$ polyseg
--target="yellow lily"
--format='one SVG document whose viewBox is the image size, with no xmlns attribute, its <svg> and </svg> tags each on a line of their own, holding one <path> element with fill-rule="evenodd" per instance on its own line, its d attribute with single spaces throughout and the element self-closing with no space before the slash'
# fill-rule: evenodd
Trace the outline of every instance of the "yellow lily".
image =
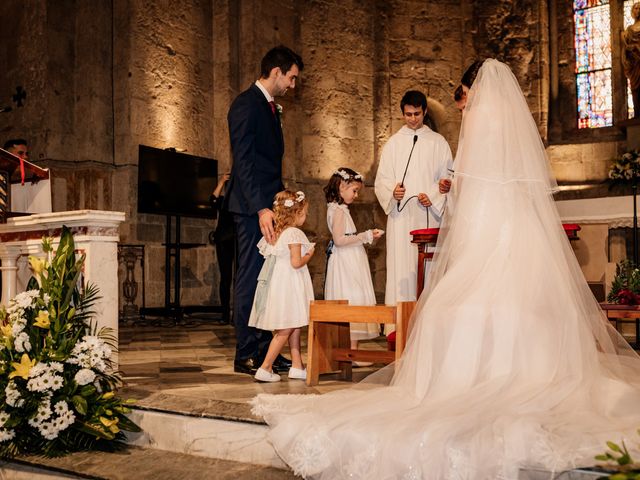
<svg viewBox="0 0 640 480">
<path fill-rule="evenodd" d="M 0 332 L 2 336 L 6 338 L 10 338 L 12 335 L 12 326 L 9 324 L 5 325 L 0 326 Z"/>
<path fill-rule="evenodd" d="M 105 417 L 101 416 L 99 418 L 101 423 L 106 427 L 113 433 L 118 433 L 120 430 L 118 426 L 117 425 L 120 419 L 116 418 L 112 419 L 111 420 Z"/>
<path fill-rule="evenodd" d="M 11 362 L 11 366 L 15 369 L 9 375 L 10 379 L 18 376 L 24 379 L 28 378 L 31 368 L 35 365 L 36 361 L 35 359 L 31 360 L 28 355 L 24 353 L 21 358 L 21 362 Z"/>
<path fill-rule="evenodd" d="M 49 312 L 45 310 L 41 310 L 36 318 L 36 322 L 34 322 L 34 326 L 36 326 L 45 329 L 49 329 L 50 325 Z"/>
<path fill-rule="evenodd" d="M 46 264 L 45 260 L 38 257 L 33 256 L 29 256 L 28 259 L 32 269 L 35 275 L 39 275 L 45 268 Z"/>
<path fill-rule="evenodd" d="M 102 399 L 111 399 L 115 395 L 113 391 L 108 391 L 110 392 L 107 392 L 102 395 Z"/>
</svg>

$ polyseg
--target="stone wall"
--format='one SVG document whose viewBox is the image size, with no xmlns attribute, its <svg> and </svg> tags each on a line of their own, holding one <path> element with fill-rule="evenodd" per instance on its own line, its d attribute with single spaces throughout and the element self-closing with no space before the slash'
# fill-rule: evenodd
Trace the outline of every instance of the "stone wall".
<svg viewBox="0 0 640 480">
<path fill-rule="evenodd" d="M 165 218 L 137 213 L 137 161 L 139 144 L 187 149 L 188 153 L 218 159 L 220 172 L 228 171 L 231 164 L 226 116 L 231 100 L 258 78 L 259 61 L 267 49 L 282 42 L 301 53 L 306 65 L 296 89 L 277 101 L 282 104 L 285 141 L 284 180 L 288 188 L 305 190 L 311 200 L 311 211 L 305 229 L 320 246 L 310 266 L 317 296 L 321 295 L 325 258 L 322 250 L 328 238 L 322 189 L 334 168 L 345 165 L 364 173 L 367 188 L 352 210 L 358 228 L 385 227 L 386 218 L 377 204 L 372 186 L 382 145 L 402 124 L 399 100 L 407 89 L 420 89 L 428 95 L 430 115 L 455 152 L 461 116 L 454 106 L 452 95 L 466 66 L 476 58 L 492 56 L 508 62 L 519 80 L 544 139 L 549 139 L 550 18 L 548 0 L 368 0 L 188 0 L 178 3 L 168 0 L 31 0 L 26 9 L 22 0 L 4 0 L 0 8 L 5 27 L 0 33 L 4 71 L 0 78 L 0 107 L 10 103 L 15 88 L 22 85 L 29 93 L 24 107 L 0 115 L 2 137 L 28 137 L 33 159 L 53 169 L 53 206 L 56 211 L 85 208 L 125 211 L 127 219 L 121 230 L 121 242 L 146 245 L 147 306 L 163 304 Z M 561 180 L 582 181 L 604 177 L 603 162 L 593 162 L 593 156 L 608 156 L 619 147 L 615 140 L 572 146 L 553 146 L 550 150 L 552 163 Z M 182 252 L 183 304 L 217 303 L 218 275 L 212 246 Z M 382 300 L 386 273 L 384 241 L 368 249 L 377 296 Z M 214 221 L 182 219 L 182 241 L 205 244 Z M 561 70 L 568 52 L 560 50 Z"/>
</svg>

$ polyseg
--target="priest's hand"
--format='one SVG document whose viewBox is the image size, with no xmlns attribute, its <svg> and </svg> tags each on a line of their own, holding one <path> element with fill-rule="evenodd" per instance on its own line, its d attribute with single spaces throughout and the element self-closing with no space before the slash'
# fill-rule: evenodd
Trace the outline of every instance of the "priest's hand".
<svg viewBox="0 0 640 480">
<path fill-rule="evenodd" d="M 393 195 L 394 199 L 398 201 L 402 200 L 405 194 L 406 190 L 400 183 L 397 183 L 393 191 Z"/>
<path fill-rule="evenodd" d="M 424 207 L 429 207 L 433 204 L 432 203 L 429 198 L 425 193 L 420 193 L 417 198 L 420 204 Z"/>
<path fill-rule="evenodd" d="M 444 194 L 445 194 L 449 192 L 451 188 L 451 180 L 449 179 L 444 178 L 439 180 L 439 185 L 438 183 L 439 189 L 439 193 Z"/>
<path fill-rule="evenodd" d="M 259 219 L 259 224 L 261 232 L 265 239 L 269 244 L 273 245 L 275 244 L 274 219 L 274 214 L 272 210 L 266 208 L 258 211 Z"/>
</svg>

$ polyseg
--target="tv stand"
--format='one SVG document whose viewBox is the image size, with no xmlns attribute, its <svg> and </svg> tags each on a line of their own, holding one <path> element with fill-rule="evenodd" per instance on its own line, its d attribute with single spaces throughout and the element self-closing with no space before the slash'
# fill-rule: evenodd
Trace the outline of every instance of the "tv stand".
<svg viewBox="0 0 640 480">
<path fill-rule="evenodd" d="M 175 215 L 175 240 L 172 239 L 172 215 L 166 215 L 165 241 L 163 244 L 165 247 L 165 282 L 164 307 L 146 307 L 141 310 L 141 315 L 160 316 L 167 318 L 173 319 L 175 326 L 183 321 L 185 315 L 196 313 L 222 313 L 222 307 L 210 305 L 186 306 L 181 305 L 180 301 L 181 279 L 181 251 L 185 249 L 197 248 L 206 245 L 199 243 L 182 243 L 180 239 L 181 223 L 180 225 L 181 216 Z M 171 301 L 171 261 L 173 257 L 173 301 Z"/>
</svg>

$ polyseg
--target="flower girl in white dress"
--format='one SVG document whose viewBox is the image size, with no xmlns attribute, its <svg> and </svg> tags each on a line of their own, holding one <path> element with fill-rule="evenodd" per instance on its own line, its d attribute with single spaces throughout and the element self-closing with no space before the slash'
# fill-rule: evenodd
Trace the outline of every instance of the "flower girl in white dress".
<svg viewBox="0 0 640 480">
<path fill-rule="evenodd" d="M 381 237 L 385 233 L 377 228 L 358 233 L 348 208 L 357 197 L 363 186 L 363 176 L 349 168 L 343 167 L 334 171 L 324 190 L 327 202 L 327 224 L 333 237 L 328 252 L 325 291 L 325 300 L 348 300 L 350 305 L 376 305 L 376 300 L 367 255 L 363 245 Z M 368 324 L 351 324 L 350 328 L 351 348 L 357 349 L 358 341 L 379 337 L 379 325 L 374 323 Z M 364 366 L 366 363 L 355 363 L 355 366 Z"/>
<path fill-rule="evenodd" d="M 275 219 L 275 232 L 277 239 L 274 245 L 269 245 L 263 237 L 257 246 L 266 260 L 258 278 L 258 283 L 248 326 L 274 331 L 274 335 L 262 364 L 255 374 L 255 380 L 266 382 L 280 382 L 280 376 L 272 371 L 272 364 L 288 340 L 293 364 L 288 373 L 290 379 L 306 379 L 306 370 L 303 365 L 300 350 L 300 328 L 308 324 L 309 304 L 314 298 L 312 283 L 307 265 L 314 253 L 314 244 L 310 243 L 303 231 L 299 229 L 306 219 L 308 203 L 303 192 L 293 192 L 285 190 L 276 194 L 273 208 Z"/>
</svg>

